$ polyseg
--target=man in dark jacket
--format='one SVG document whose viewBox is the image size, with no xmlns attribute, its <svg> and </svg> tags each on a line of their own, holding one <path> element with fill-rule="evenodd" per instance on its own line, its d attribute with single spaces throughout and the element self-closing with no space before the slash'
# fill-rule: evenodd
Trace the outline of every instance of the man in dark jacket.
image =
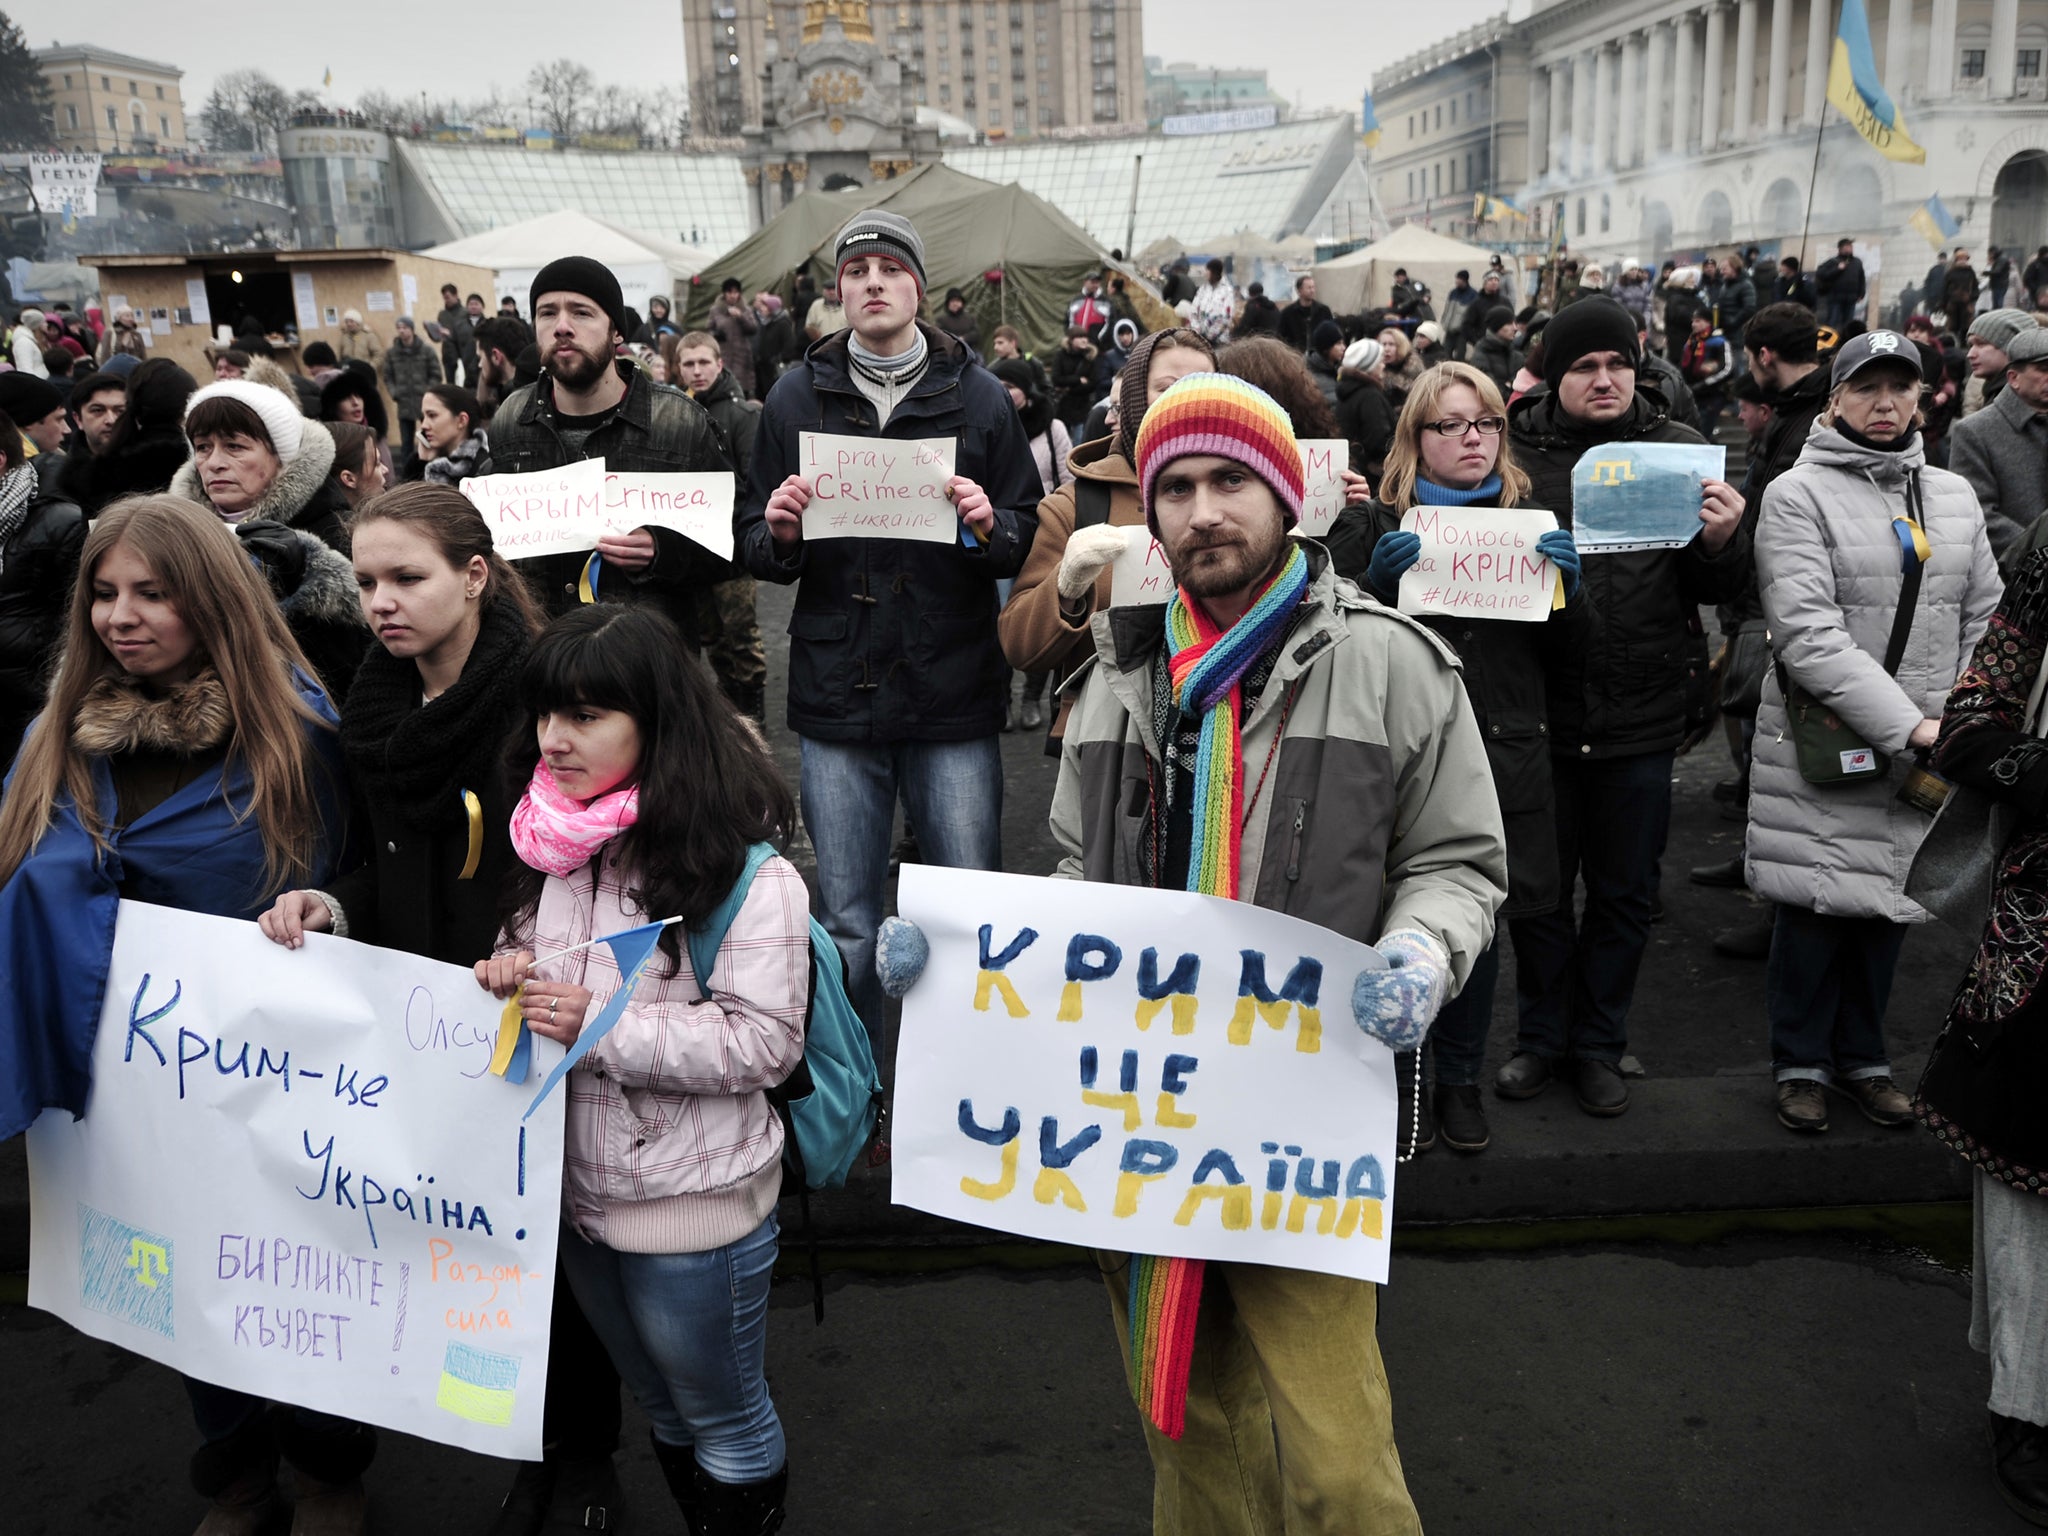
<svg viewBox="0 0 2048 1536">
<path fill-rule="evenodd" d="M 1502 1098 L 1532 1098 L 1568 1069 L 1582 1110 L 1616 1116 L 1629 1104 L 1618 1064 L 1626 1049 L 1626 1016 L 1648 935 L 1658 868 L 1669 820 L 1674 753 L 1687 734 L 1688 658 L 1698 603 L 1726 601 L 1739 594 L 1751 560 L 1739 492 L 1720 480 L 1704 481 L 1700 532 L 1685 549 L 1586 554 L 1583 579 L 1601 627 L 1583 658 L 1582 685 L 1550 699 L 1558 845 L 1566 899 L 1555 913 L 1516 920 L 1512 927 L 1521 1008 L 1517 1050 L 1495 1082 Z M 1511 440 L 1533 486 L 1526 504 L 1552 509 L 1566 528 L 1573 525 L 1573 468 L 1588 451 L 1608 444 L 1699 443 L 1699 434 L 1673 424 L 1653 395 L 1635 388 L 1639 354 L 1634 316 L 1608 297 L 1590 296 L 1552 318 L 1544 334 L 1545 391 L 1525 396 L 1509 408 Z M 1571 893 L 1581 875 L 1587 887 L 1583 920 L 1574 921 Z"/>
<path fill-rule="evenodd" d="M 996 637 L 997 580 L 1018 574 L 1033 537 L 1043 485 L 1008 391 L 957 339 L 916 319 L 925 284 L 923 243 L 907 219 L 874 209 L 849 221 L 834 241 L 834 267 L 850 328 L 821 340 L 770 392 L 754 449 L 747 490 L 736 519 L 739 557 L 759 579 L 800 585 L 790 627 L 788 726 L 802 739 L 802 813 L 817 856 L 821 918 L 846 960 L 851 992 L 888 1075 L 893 1075 L 873 961 L 896 805 L 901 797 L 927 863 L 999 870 L 1003 771 L 999 750 L 1009 674 Z M 807 537 L 803 514 L 819 487 L 800 450 L 806 431 L 908 444 L 950 438 L 956 459 L 945 489 L 959 528 L 946 542 L 885 537 Z"/>
<path fill-rule="evenodd" d="M 511 392 L 494 416 L 488 433 L 496 472 L 517 474 L 552 469 L 585 459 L 602 459 L 610 470 L 636 472 L 718 472 L 732 468 L 710 417 L 680 390 L 652 383 L 641 370 L 614 358 L 625 308 L 617 280 L 605 266 L 586 257 L 565 257 L 543 267 L 534 280 L 530 302 L 546 368 L 538 382 Z M 576 606 L 587 564 L 596 601 L 656 602 L 694 649 L 694 593 L 733 574 L 731 564 L 674 530 L 644 528 L 599 540 L 594 558 L 571 554 L 536 557 L 521 563 L 551 613 L 559 614 Z"/>
<path fill-rule="evenodd" d="M 1333 319 L 1332 310 L 1316 298 L 1316 280 L 1311 273 L 1296 279 L 1294 301 L 1279 311 L 1278 336 L 1297 352 L 1307 352 L 1310 338 L 1317 325 Z"/>
<path fill-rule="evenodd" d="M 1732 258 L 1724 264 L 1720 285 L 1714 297 L 1718 328 L 1739 371 L 1744 328 L 1759 305 L 1759 291 L 1749 270 L 1738 260 Z"/>
<path fill-rule="evenodd" d="M 728 698 L 765 726 L 765 658 L 756 612 L 756 580 L 743 570 L 697 595 L 696 632 Z M 763 406 L 744 397 L 732 375 L 723 368 L 719 340 L 707 332 L 693 331 L 680 336 L 675 349 L 677 383 L 708 413 L 721 434 L 742 488 L 746 485 Z"/>
<path fill-rule="evenodd" d="M 2043 246 L 2038 251 L 2034 259 L 2029 262 L 2023 271 L 2021 280 L 2024 291 L 2020 304 L 2025 305 L 2038 304 L 2038 297 L 2043 289 L 2048 287 L 2048 246 Z"/>
<path fill-rule="evenodd" d="M 1508 307 L 1512 314 L 1512 306 L 1508 304 L 1499 274 L 1489 271 L 1483 278 L 1475 301 L 1465 310 L 1461 323 L 1463 350 L 1460 356 L 1472 361 L 1482 338 L 1493 328 L 1488 318 L 1495 308 Z"/>
<path fill-rule="evenodd" d="M 1955 251 L 1942 280 L 1941 303 L 1948 330 L 1958 337 L 1967 335 L 1980 291 L 1980 284 L 1970 260 L 1968 251 L 1960 248 Z"/>
<path fill-rule="evenodd" d="M 1848 324 L 1866 295 L 1867 279 L 1863 264 L 1854 254 L 1854 242 L 1845 238 L 1838 242 L 1836 255 L 1821 264 L 1815 275 L 1815 284 L 1820 302 L 1820 322 L 1838 332 Z"/>
<path fill-rule="evenodd" d="M 1506 398 L 1512 391 L 1514 380 L 1522 365 L 1522 357 L 1515 347 L 1517 324 L 1514 312 L 1504 304 L 1498 304 L 1485 315 L 1481 332 L 1472 350 L 1470 361 L 1493 380 Z"/>
<path fill-rule="evenodd" d="M 442 284 L 440 294 L 444 304 L 437 321 L 442 331 L 441 356 L 443 375 L 449 383 L 459 382 L 474 391 L 476 386 L 477 370 L 473 320 L 456 284 Z"/>
</svg>

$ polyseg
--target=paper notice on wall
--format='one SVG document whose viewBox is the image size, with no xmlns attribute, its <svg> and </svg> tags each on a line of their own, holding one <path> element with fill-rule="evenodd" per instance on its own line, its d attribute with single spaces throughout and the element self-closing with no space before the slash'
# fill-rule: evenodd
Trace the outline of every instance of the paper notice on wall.
<svg viewBox="0 0 2048 1536">
<path fill-rule="evenodd" d="M 1112 608 L 1164 604 L 1174 596 L 1175 584 L 1162 544 L 1143 527 L 1126 528 L 1126 548 L 1112 568 Z"/>
<path fill-rule="evenodd" d="M 1549 618 L 1559 591 L 1554 565 L 1534 548 L 1539 537 L 1557 527 L 1555 516 L 1546 509 L 1416 506 L 1403 515 L 1401 528 L 1418 534 L 1423 542 L 1416 562 L 1401 576 L 1398 605 L 1401 612 L 1540 622 Z"/>
<path fill-rule="evenodd" d="M 1301 516 L 1295 531 L 1303 536 L 1320 537 L 1328 532 L 1344 506 L 1345 486 L 1342 473 L 1350 467 L 1350 443 L 1342 438 L 1329 440 L 1300 440 L 1298 444 L 1305 470 L 1305 494 Z"/>
<path fill-rule="evenodd" d="M 459 487 L 492 528 L 495 548 L 509 560 L 590 551 L 602 537 L 627 533 L 637 528 L 661 528 L 678 532 L 725 560 L 733 553 L 732 516 L 736 484 L 732 473 L 636 473 L 607 471 L 602 460 L 591 459 L 545 471 L 472 477 Z"/>
<path fill-rule="evenodd" d="M 417 316 L 419 303 L 419 292 L 417 276 L 404 272 L 401 276 L 401 291 L 403 296 L 405 313 Z"/>
<path fill-rule="evenodd" d="M 187 305 L 192 317 L 192 324 L 210 326 L 212 321 L 205 280 L 200 278 L 186 280 Z"/>
<path fill-rule="evenodd" d="M 799 472 L 812 483 L 812 498 L 802 517 L 805 539 L 869 537 L 952 543 L 962 538 L 962 526 L 945 491 L 954 470 L 955 440 L 948 438 L 913 440 L 881 439 L 801 432 Z"/>
<path fill-rule="evenodd" d="M 153 307 L 148 310 L 149 328 L 154 335 L 167 336 L 171 331 L 170 310 L 166 307 Z"/>
<path fill-rule="evenodd" d="M 389 290 L 371 290 L 366 293 L 366 311 L 390 313 L 394 311 L 395 303 L 393 292 Z"/>
<path fill-rule="evenodd" d="M 318 327 L 320 318 L 314 279 L 311 273 L 294 272 L 292 276 L 292 286 L 297 327 L 302 335 Z"/>
</svg>

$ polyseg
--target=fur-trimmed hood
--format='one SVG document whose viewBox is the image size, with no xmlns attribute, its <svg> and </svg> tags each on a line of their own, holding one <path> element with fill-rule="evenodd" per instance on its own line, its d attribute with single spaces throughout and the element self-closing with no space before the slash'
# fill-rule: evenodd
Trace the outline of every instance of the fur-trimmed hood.
<svg viewBox="0 0 2048 1536">
<path fill-rule="evenodd" d="M 295 526 L 310 520 L 305 514 L 320 501 L 336 456 L 333 439 L 323 423 L 305 422 L 299 453 L 284 461 L 281 473 L 258 503 L 236 522 L 266 520 Z M 171 481 L 171 493 L 212 508 L 197 472 L 195 462 L 190 456 Z"/>
<path fill-rule="evenodd" d="M 124 673 L 111 673 L 98 678 L 79 705 L 73 721 L 73 739 L 80 751 L 93 756 L 113 756 L 144 750 L 194 757 L 225 744 L 232 730 L 234 720 L 225 689 L 217 673 L 209 665 L 185 683 L 159 695 L 148 692 L 141 681 Z"/>
<path fill-rule="evenodd" d="M 288 622 L 308 621 L 366 628 L 351 561 L 312 533 L 274 521 L 250 519 L 236 525 L 235 531 L 262 571 Z"/>
</svg>

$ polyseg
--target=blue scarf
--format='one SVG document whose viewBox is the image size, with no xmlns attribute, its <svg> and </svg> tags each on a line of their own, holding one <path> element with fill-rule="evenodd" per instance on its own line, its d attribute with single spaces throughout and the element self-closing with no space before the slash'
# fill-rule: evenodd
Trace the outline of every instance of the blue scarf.
<svg viewBox="0 0 2048 1536">
<path fill-rule="evenodd" d="M 1462 491 L 1439 485 L 1418 475 L 1414 484 L 1414 494 L 1416 502 L 1426 505 L 1461 506 L 1493 504 L 1502 490 L 1501 476 L 1497 472 L 1473 488 Z"/>
</svg>

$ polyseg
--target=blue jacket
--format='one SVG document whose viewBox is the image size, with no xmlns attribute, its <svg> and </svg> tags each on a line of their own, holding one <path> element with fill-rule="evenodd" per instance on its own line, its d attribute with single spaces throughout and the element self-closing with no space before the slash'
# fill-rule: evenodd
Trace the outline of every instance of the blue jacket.
<svg viewBox="0 0 2048 1536">
<path fill-rule="evenodd" d="M 0 890 L 0 1141 L 25 1130 L 46 1107 L 84 1116 L 91 1085 L 93 1052 L 107 981 L 123 884 L 132 899 L 206 914 L 253 919 L 271 903 L 264 882 L 265 851 L 256 817 L 234 814 L 247 807 L 252 782 L 245 764 L 230 754 L 219 775 L 188 784 L 123 830 L 108 832 L 109 851 L 102 857 L 68 796 L 61 796 L 41 844 Z M 327 837 L 307 884 L 318 885 L 331 874 L 341 824 L 342 768 L 337 734 L 309 725 L 316 787 Z M 117 809 L 113 777 L 107 758 L 92 763 L 100 816 L 109 825 Z M 331 727 L 337 718 L 323 693 L 301 676 L 299 694 Z"/>
<path fill-rule="evenodd" d="M 931 355 L 925 373 L 880 430 L 875 408 L 851 380 L 847 331 L 823 337 L 769 391 L 756 438 L 746 492 L 735 518 L 737 559 L 762 580 L 800 584 L 791 623 L 788 726 L 803 737 L 859 744 L 976 739 L 1002 730 L 1008 672 L 996 636 L 997 579 L 1016 576 L 1031 545 L 1043 490 L 1027 438 L 1006 389 L 957 339 L 920 321 Z M 805 431 L 894 439 L 955 438 L 955 472 L 981 485 L 995 510 L 992 536 L 977 547 L 883 538 L 839 539 L 785 549 L 773 541 L 764 516 L 768 498 L 799 465 L 799 434 Z"/>
</svg>

